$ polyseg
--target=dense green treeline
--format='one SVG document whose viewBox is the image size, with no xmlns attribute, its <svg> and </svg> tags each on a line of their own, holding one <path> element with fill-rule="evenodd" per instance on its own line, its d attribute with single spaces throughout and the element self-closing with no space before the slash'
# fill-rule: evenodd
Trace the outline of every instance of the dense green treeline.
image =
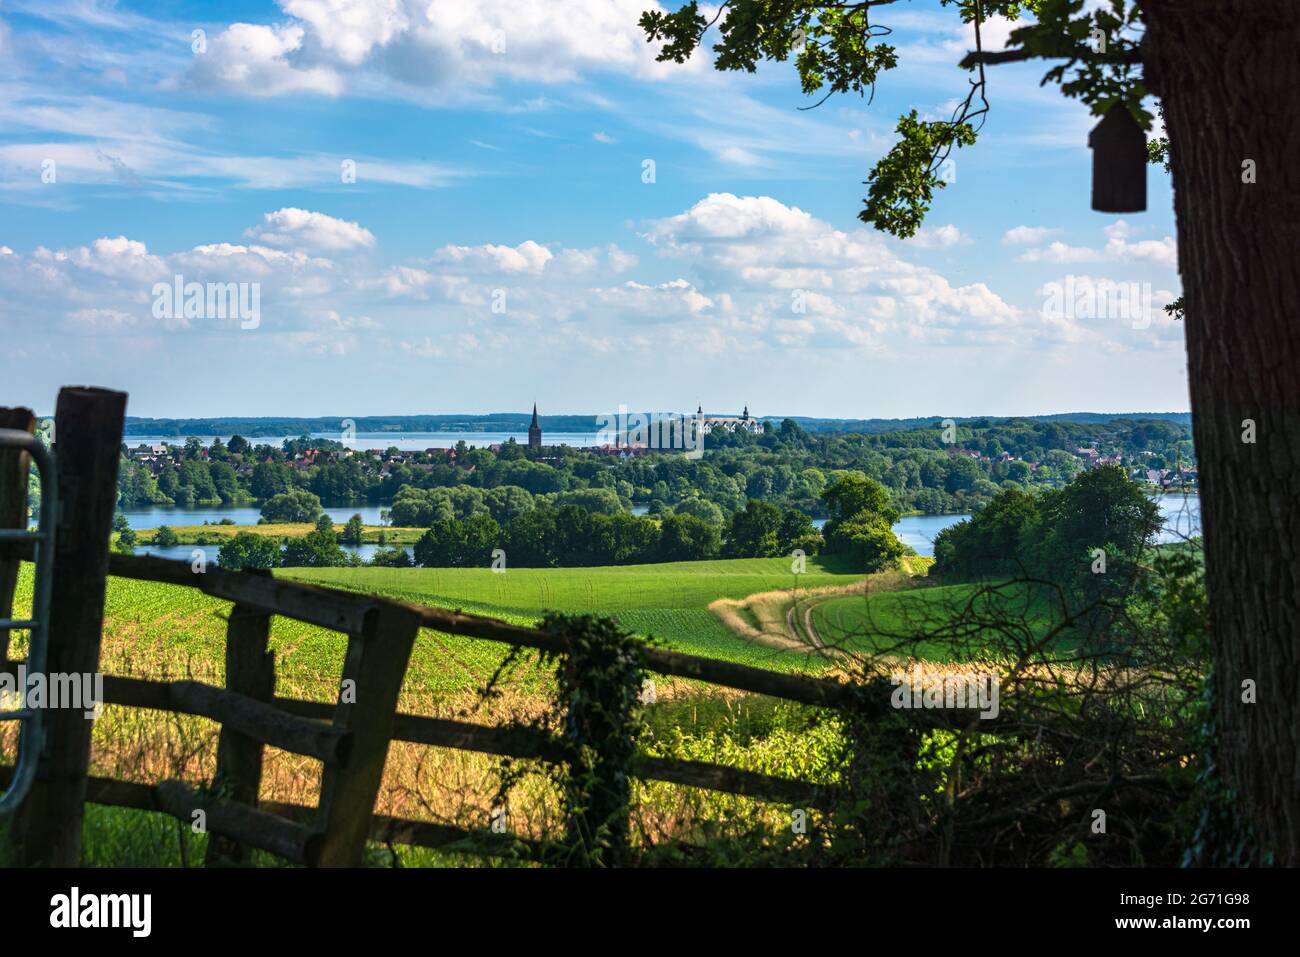
<svg viewBox="0 0 1300 957">
<path fill-rule="evenodd" d="M 825 538 L 802 511 L 752 499 L 723 523 L 683 511 L 642 517 L 614 508 L 603 511 L 573 503 L 557 506 L 543 504 L 509 513 L 487 510 L 481 495 L 462 496 L 465 513 L 445 515 L 411 493 L 402 497 L 404 510 L 414 497 L 421 500 L 422 514 L 403 513 L 404 518 L 428 519 L 426 530 L 409 553 L 405 548 L 381 549 L 371 563 L 401 567 L 413 564 L 429 567 L 587 567 L 732 558 L 807 557 L 823 552 L 846 557 L 852 566 L 868 572 L 894 567 L 909 550 L 898 541 L 890 526 L 899 516 L 883 486 L 860 475 L 847 473 L 822 492 L 833 515 Z M 274 496 L 266 505 L 287 521 L 316 523 L 315 530 L 300 538 L 287 538 L 282 545 L 271 537 L 242 532 L 223 545 L 217 559 L 224 567 L 331 566 L 358 563 L 338 546 L 361 541 L 361 516 L 353 516 L 339 536 L 312 493 L 296 491 Z"/>
<path fill-rule="evenodd" d="M 1006 487 L 1060 487 L 1089 463 L 1089 456 L 1119 459 L 1126 468 L 1174 468 L 1192 465 L 1190 430 L 1178 422 L 1115 420 L 1102 424 L 984 420 L 880 433 L 809 433 L 789 419 L 759 435 L 713 430 L 700 459 L 673 452 L 624 458 L 550 446 L 537 453 L 510 442 L 495 451 L 461 445 L 451 454 L 352 451 L 337 443 L 304 438 L 285 442 L 282 448 L 252 444 L 240 437 L 204 449 L 194 438 L 161 462 L 123 461 L 119 478 L 121 508 L 155 504 L 249 503 L 294 490 L 308 491 L 329 506 L 392 503 L 395 511 L 417 511 L 421 519 L 394 523 L 421 525 L 478 511 L 478 494 L 499 523 L 534 505 L 577 505 L 606 512 L 640 503 L 653 513 L 698 511 L 714 521 L 756 499 L 821 518 L 831 515 L 820 493 L 841 474 L 855 471 L 884 485 L 897 509 L 935 514 L 976 511 Z M 431 511 L 426 517 L 419 492 Z"/>
<path fill-rule="evenodd" d="M 988 506 L 970 518 L 942 530 L 934 541 L 935 560 L 928 575 L 943 582 L 1022 578 L 1053 583 L 1077 609 L 1118 601 L 1132 592 L 1153 537 L 1162 525 L 1158 505 L 1118 467 L 1108 466 L 1086 471 L 1063 488 L 1031 493 L 1012 488 L 1001 492 Z"/>
</svg>

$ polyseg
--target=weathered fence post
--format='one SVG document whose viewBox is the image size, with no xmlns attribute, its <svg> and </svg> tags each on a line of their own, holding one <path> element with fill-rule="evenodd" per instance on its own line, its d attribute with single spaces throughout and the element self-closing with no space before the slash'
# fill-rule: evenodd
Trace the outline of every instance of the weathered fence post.
<svg viewBox="0 0 1300 957">
<path fill-rule="evenodd" d="M 54 438 L 60 503 L 54 561 L 48 668 L 51 675 L 86 675 L 98 672 L 111 528 L 117 496 L 118 465 L 127 394 L 95 388 L 70 387 L 60 390 L 56 409 Z M 46 742 L 38 763 L 36 779 L 10 830 L 17 863 L 27 866 L 77 866 L 80 862 L 82 827 L 93 722 L 81 708 L 52 708 L 46 724 Z"/>
<path fill-rule="evenodd" d="M 350 747 L 344 759 L 326 763 L 322 777 L 321 796 L 316 828 L 320 835 L 315 863 L 320 867 L 362 865 L 372 817 L 393 732 L 399 694 L 421 618 L 417 610 L 382 601 L 367 613 L 360 634 L 350 634 L 343 672 L 343 684 L 333 723 L 351 733 Z"/>
<path fill-rule="evenodd" d="M 272 616 L 265 611 L 237 604 L 231 610 L 228 621 L 226 645 L 226 688 L 269 703 L 274 694 L 275 678 L 274 654 L 268 648 Z M 259 798 L 264 748 L 262 743 L 223 724 L 219 736 L 217 766 L 212 787 L 220 796 L 256 808 Z M 205 857 L 206 866 L 249 863 L 250 849 L 234 840 L 215 834 L 210 834 Z"/>
<path fill-rule="evenodd" d="M 28 524 L 28 487 L 29 457 L 26 452 L 15 449 L 0 450 L 0 528 L 26 528 Z M 0 555 L 0 619 L 11 617 L 13 599 L 21 559 Z M 36 417 L 29 408 L 0 408 L 0 428 L 34 432 Z M 8 661 L 9 629 L 0 627 L 0 666 Z"/>
</svg>

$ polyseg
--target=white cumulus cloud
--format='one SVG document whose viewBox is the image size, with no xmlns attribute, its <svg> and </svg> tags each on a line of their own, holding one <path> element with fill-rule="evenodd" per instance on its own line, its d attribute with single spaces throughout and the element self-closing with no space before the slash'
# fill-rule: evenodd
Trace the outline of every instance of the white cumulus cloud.
<svg viewBox="0 0 1300 957">
<path fill-rule="evenodd" d="M 1045 227 L 1036 227 L 1020 225 L 1006 231 L 1002 239 L 1002 243 L 1010 245 L 1027 245 L 1041 242 L 1055 230 Z"/>
<path fill-rule="evenodd" d="M 435 261 L 453 264 L 475 272 L 494 272 L 540 274 L 555 256 L 547 247 L 532 240 L 528 240 L 513 247 L 504 245 L 488 244 L 477 246 L 460 246 L 450 245 L 438 250 L 434 257 Z"/>
<path fill-rule="evenodd" d="M 271 246 L 293 249 L 310 249 L 333 252 L 375 247 L 377 241 L 372 233 L 357 223 L 338 219 L 322 213 L 291 207 L 287 207 L 265 214 L 263 225 L 248 229 L 244 235 Z"/>
<path fill-rule="evenodd" d="M 207 53 L 196 57 L 190 74 L 193 83 L 258 97 L 305 92 L 331 96 L 388 89 L 422 97 L 437 89 L 459 91 L 490 88 L 501 79 L 548 84 L 574 81 L 589 72 L 613 72 L 645 79 L 708 68 L 704 57 L 695 57 L 684 67 L 656 62 L 657 47 L 647 44 L 637 21 L 643 9 L 661 9 L 650 0 L 359 0 L 279 0 L 287 20 L 273 25 L 234 23 L 211 38 Z"/>
<path fill-rule="evenodd" d="M 1130 241 L 1131 227 L 1122 219 L 1104 228 L 1107 243 L 1101 248 L 1072 246 L 1056 241 L 1045 247 L 1028 249 L 1019 258 L 1025 262 L 1072 263 L 1113 262 L 1145 262 L 1176 268 L 1177 264 L 1177 251 L 1174 239 L 1167 236 L 1158 240 Z"/>
</svg>

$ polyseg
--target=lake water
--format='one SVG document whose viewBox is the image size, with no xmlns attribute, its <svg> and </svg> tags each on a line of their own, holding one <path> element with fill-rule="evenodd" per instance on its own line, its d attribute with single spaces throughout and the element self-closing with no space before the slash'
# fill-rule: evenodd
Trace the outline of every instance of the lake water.
<svg viewBox="0 0 1300 957">
<path fill-rule="evenodd" d="M 188 508 L 152 506 L 122 510 L 130 527 L 137 530 L 165 525 L 174 528 L 181 526 L 200 526 L 204 524 L 217 524 L 224 518 L 228 518 L 238 525 L 256 525 L 260 517 L 260 506 L 229 506 L 213 505 Z M 360 514 L 365 525 L 380 525 L 380 511 L 387 509 L 389 505 L 355 505 L 323 508 L 323 512 L 329 516 L 336 526 L 344 525 L 354 514 Z M 643 515 L 648 512 L 648 506 L 638 505 L 631 508 L 632 514 Z"/>
<path fill-rule="evenodd" d="M 216 523 L 222 516 L 231 518 L 238 524 L 256 524 L 260 512 L 254 507 L 232 508 L 213 507 L 182 509 L 156 507 L 129 510 L 125 513 L 132 529 L 153 528 L 163 524 L 172 526 Z M 1155 538 L 1158 543 L 1167 543 L 1200 534 L 1199 499 L 1194 495 L 1169 494 L 1157 497 L 1164 526 Z M 924 556 L 932 556 L 934 539 L 940 531 L 969 517 L 969 515 L 917 515 L 903 517 L 893 528 L 900 540 Z M 365 524 L 378 525 L 380 506 L 358 506 L 325 509 L 337 526 L 345 523 L 352 514 L 360 513 Z M 136 554 L 150 554 L 166 558 L 190 560 L 192 550 L 200 546 L 182 545 L 171 548 L 137 547 Z M 342 546 L 346 552 L 360 554 L 363 560 L 369 561 L 379 546 L 372 544 L 358 546 Z M 646 506 L 634 506 L 633 514 L 646 514 Z M 826 520 L 817 518 L 812 524 L 820 530 Z M 207 546 L 214 559 L 216 546 Z"/>
<path fill-rule="evenodd" d="M 358 450 L 398 448 L 403 451 L 421 451 L 431 448 L 453 448 L 462 440 L 468 445 L 480 448 L 514 439 L 517 443 L 527 444 L 527 432 L 358 432 L 353 440 L 344 444 Z M 568 445 L 574 447 L 589 447 L 601 444 L 596 433 L 544 432 L 543 440 L 546 445 Z M 131 448 L 141 444 L 168 444 L 182 447 L 185 443 L 185 436 L 124 436 L 123 442 Z M 244 437 L 254 445 L 269 445 L 279 449 L 287 439 L 295 439 L 301 436 Z M 335 432 L 311 432 L 309 437 L 343 442 L 342 430 Z M 211 445 L 215 436 L 198 436 L 204 445 Z M 221 435 L 222 442 L 228 442 L 230 435 Z"/>
<path fill-rule="evenodd" d="M 155 528 L 163 524 L 171 527 L 216 524 L 223 518 L 229 518 L 237 525 L 256 525 L 260 517 L 260 506 L 229 506 L 214 505 L 183 508 L 152 506 L 123 510 L 129 524 L 132 529 Z M 380 525 L 379 512 L 388 505 L 354 505 L 322 509 L 336 525 L 342 525 L 355 514 L 360 514 L 364 523 L 370 525 Z"/>
</svg>

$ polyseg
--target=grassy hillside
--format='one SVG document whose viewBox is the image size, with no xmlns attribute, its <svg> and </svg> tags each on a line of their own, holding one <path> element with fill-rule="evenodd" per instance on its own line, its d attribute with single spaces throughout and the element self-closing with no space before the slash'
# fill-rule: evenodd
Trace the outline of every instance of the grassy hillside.
<svg viewBox="0 0 1300 957">
<path fill-rule="evenodd" d="M 919 588 L 904 592 L 889 592 L 833 597 L 818 603 L 812 613 L 814 625 L 820 638 L 829 646 L 854 650 L 888 651 L 908 636 L 938 619 L 942 613 L 964 603 L 975 589 L 968 585 Z M 922 644 L 915 649 L 922 657 L 941 660 L 949 656 L 949 651 Z M 887 639 L 879 638 L 883 634 L 891 637 Z"/>
<path fill-rule="evenodd" d="M 611 616 L 636 634 L 654 638 L 671 649 L 763 666 L 783 668 L 821 667 L 800 655 L 759 647 L 730 632 L 707 608 L 716 598 L 741 598 L 754 593 L 795 587 L 810 588 L 849 584 L 861 577 L 832 559 L 810 559 L 805 575 L 792 575 L 788 558 L 723 560 L 649 565 L 556 569 L 511 569 L 499 574 L 487 569 L 408 569 L 362 568 L 285 569 L 278 575 L 393 597 L 412 602 L 488 614 L 521 623 L 532 623 L 549 609 Z"/>
<path fill-rule="evenodd" d="M 284 569 L 277 574 L 345 588 L 408 597 L 449 607 L 477 606 L 519 611 L 559 608 L 568 611 L 588 611 L 600 609 L 701 608 L 719 597 L 739 597 L 761 590 L 843 584 L 862 576 L 850 572 L 845 564 L 829 558 L 809 558 L 805 575 L 794 576 L 787 558 L 720 560 L 580 568 L 511 568 L 499 574 L 485 568 L 462 569 L 322 568 Z"/>
<path fill-rule="evenodd" d="M 488 614 L 519 624 L 534 624 L 547 609 L 615 616 L 627 629 L 677 650 L 779 669 L 820 668 L 802 655 L 757 647 L 730 632 L 707 609 L 711 600 L 794 586 L 788 559 L 747 559 L 638 566 L 558 569 L 512 569 L 497 575 L 486 569 L 397 569 L 377 568 L 279 569 L 279 575 L 425 604 Z M 102 666 L 106 673 L 224 680 L 225 630 L 229 604 L 192 589 L 110 577 L 106 595 Z M 508 649 L 502 645 L 425 631 L 417 643 L 405 689 L 422 698 L 481 686 L 501 662 Z M 282 694 L 329 698 L 341 669 L 344 641 L 335 633 L 276 617 L 272 633 Z M 804 587 L 846 584 L 860 577 L 831 562 L 813 558 L 798 583 Z M 16 597 L 20 610 L 30 603 L 31 568 L 24 564 Z M 25 655 L 25 639 L 14 636 L 15 655 Z"/>
<path fill-rule="evenodd" d="M 836 596 L 817 603 L 812 610 L 813 625 L 826 645 L 853 650 L 914 656 L 935 661 L 980 658 L 991 652 L 997 639 L 984 629 L 990 622 L 1007 621 L 1010 633 L 1027 640 L 1030 633 L 1041 635 L 1060 621 L 1052 594 L 1020 583 L 991 587 L 965 583 L 942 586 L 929 586 L 899 591 Z M 950 634 L 952 623 L 961 621 L 969 624 L 956 630 L 961 634 L 961 646 L 922 640 L 923 636 L 946 629 Z M 1064 634 L 1055 644 L 1062 651 L 1072 647 L 1077 638 Z"/>
</svg>

